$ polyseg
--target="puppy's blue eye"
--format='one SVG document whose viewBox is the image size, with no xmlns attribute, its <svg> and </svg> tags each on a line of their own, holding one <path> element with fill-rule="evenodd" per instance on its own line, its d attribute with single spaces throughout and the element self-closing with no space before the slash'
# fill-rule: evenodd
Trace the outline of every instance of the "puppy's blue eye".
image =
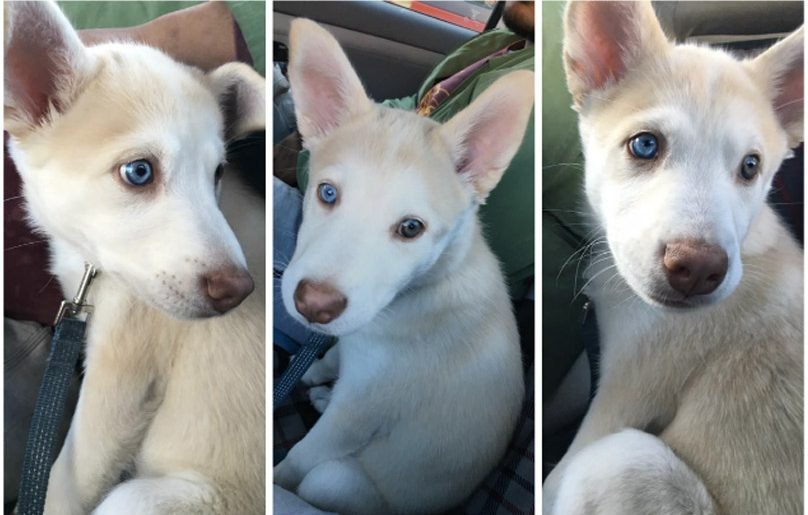
<svg viewBox="0 0 808 515">
<path fill-rule="evenodd" d="M 329 183 L 323 181 L 318 187 L 318 196 L 320 200 L 324 203 L 329 205 L 333 205 L 337 200 L 338 195 L 336 187 Z"/>
<path fill-rule="evenodd" d="M 746 181 L 752 181 L 758 174 L 760 170 L 760 159 L 758 155 L 754 154 L 749 154 L 743 158 L 739 172 L 741 178 Z"/>
<path fill-rule="evenodd" d="M 153 181 L 153 170 L 150 162 L 144 159 L 140 159 L 125 164 L 120 167 L 120 175 L 125 182 L 133 186 L 145 186 Z"/>
<path fill-rule="evenodd" d="M 631 155 L 638 159 L 649 160 L 654 158 L 657 156 L 659 148 L 657 137 L 654 134 L 647 132 L 638 134 L 629 140 L 628 147 Z"/>
</svg>

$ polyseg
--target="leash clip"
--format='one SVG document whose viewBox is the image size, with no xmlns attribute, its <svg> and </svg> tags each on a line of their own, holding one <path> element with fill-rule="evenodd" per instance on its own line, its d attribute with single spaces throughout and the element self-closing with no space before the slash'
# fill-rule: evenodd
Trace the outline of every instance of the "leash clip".
<svg viewBox="0 0 808 515">
<path fill-rule="evenodd" d="M 97 269 L 90 263 L 85 263 L 85 270 L 77 292 L 72 301 L 64 300 L 61 303 L 55 319 L 54 325 L 58 325 L 65 316 L 77 317 L 83 313 L 85 316 L 85 324 L 89 319 L 93 310 L 93 306 L 85 303 L 85 300 L 91 283 L 97 273 Z"/>
</svg>

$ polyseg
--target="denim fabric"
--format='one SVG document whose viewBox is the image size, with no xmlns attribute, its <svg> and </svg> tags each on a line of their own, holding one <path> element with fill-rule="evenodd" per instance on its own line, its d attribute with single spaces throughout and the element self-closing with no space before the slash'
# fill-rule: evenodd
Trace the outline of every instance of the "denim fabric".
<svg viewBox="0 0 808 515">
<path fill-rule="evenodd" d="M 293 102 L 289 88 L 289 83 L 282 73 L 279 66 L 276 63 L 273 67 L 273 143 L 276 144 L 297 129 Z"/>
<path fill-rule="evenodd" d="M 294 354 L 302 343 L 308 339 L 310 332 L 288 314 L 281 298 L 281 280 L 283 272 L 291 259 L 295 249 L 297 232 L 302 218 L 302 195 L 296 189 L 289 186 L 276 178 L 273 178 L 273 290 L 273 317 L 274 331 L 283 333 L 274 338 L 274 344 L 282 347 L 290 353 Z"/>
</svg>

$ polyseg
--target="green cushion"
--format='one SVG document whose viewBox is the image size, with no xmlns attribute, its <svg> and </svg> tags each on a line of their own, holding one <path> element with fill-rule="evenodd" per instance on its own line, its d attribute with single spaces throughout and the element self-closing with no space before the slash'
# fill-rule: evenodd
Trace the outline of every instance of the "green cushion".
<svg viewBox="0 0 808 515">
<path fill-rule="evenodd" d="M 253 59 L 253 68 L 263 76 L 266 76 L 265 60 L 266 56 L 266 13 L 266 2 L 260 1 L 229 1 L 228 4 L 232 13 L 238 24 Z"/>
<path fill-rule="evenodd" d="M 148 1 L 106 2 L 84 1 L 63 1 L 58 4 L 76 29 L 129 27 L 139 25 L 165 14 L 201 3 L 197 1 Z M 266 52 L 265 37 L 265 2 L 243 1 L 228 2 L 231 12 L 239 25 L 254 62 L 255 69 L 265 76 L 265 56 Z"/>
</svg>

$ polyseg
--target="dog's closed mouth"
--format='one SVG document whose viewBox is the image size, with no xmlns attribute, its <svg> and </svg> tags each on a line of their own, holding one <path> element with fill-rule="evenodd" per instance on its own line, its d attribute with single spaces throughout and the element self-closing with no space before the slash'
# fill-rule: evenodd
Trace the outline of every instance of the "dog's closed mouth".
<svg viewBox="0 0 808 515">
<path fill-rule="evenodd" d="M 655 292 L 646 294 L 649 299 L 655 304 L 663 308 L 671 308 L 675 310 L 692 310 L 710 305 L 712 303 L 704 296 L 695 296 L 680 298 L 672 298 L 670 295 L 663 292 Z"/>
<path fill-rule="evenodd" d="M 685 309 L 697 307 L 697 305 L 692 304 L 686 301 L 669 299 L 651 296 L 652 301 L 659 304 L 663 307 L 668 308 Z"/>
</svg>

